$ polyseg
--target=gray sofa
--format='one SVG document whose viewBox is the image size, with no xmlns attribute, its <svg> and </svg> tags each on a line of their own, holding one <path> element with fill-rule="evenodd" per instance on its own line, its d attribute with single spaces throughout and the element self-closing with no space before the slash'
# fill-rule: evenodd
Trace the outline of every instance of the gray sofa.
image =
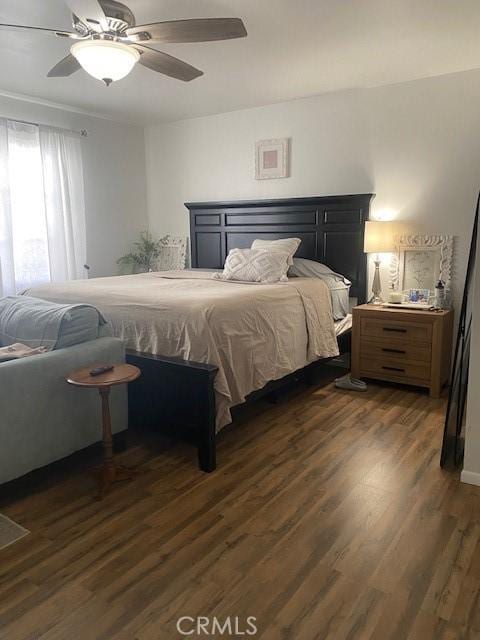
<svg viewBox="0 0 480 640">
<path fill-rule="evenodd" d="M 68 313 L 59 324 L 58 340 L 53 340 L 50 326 L 48 336 L 50 352 L 0 363 L 0 484 L 9 481 L 64 457 L 101 439 L 101 406 L 97 390 L 78 389 L 67 384 L 65 380 L 66 376 L 77 369 L 99 363 L 117 363 L 126 361 L 123 341 L 105 335 L 108 331 L 96 315 L 92 316 L 90 307 L 83 321 L 78 320 L 82 312 L 79 306 L 78 312 Z M 127 429 L 127 389 L 122 385 L 112 389 L 111 400 L 112 428 L 114 433 Z M 12 336 L 12 298 L 8 303 L 9 324 L 2 320 L 2 300 L 0 302 L 0 337 L 3 347 L 18 341 L 33 346 L 30 334 L 24 341 L 20 335 Z M 85 331 L 86 324 L 96 317 L 95 333 L 98 337 L 77 343 L 74 332 L 80 340 L 93 337 L 91 326 Z"/>
</svg>

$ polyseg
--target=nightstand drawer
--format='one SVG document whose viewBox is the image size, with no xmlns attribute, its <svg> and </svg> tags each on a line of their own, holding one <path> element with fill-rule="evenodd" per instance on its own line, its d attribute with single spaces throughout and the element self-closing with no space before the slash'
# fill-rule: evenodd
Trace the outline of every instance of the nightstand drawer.
<svg viewBox="0 0 480 640">
<path fill-rule="evenodd" d="M 429 382 L 431 375 L 431 369 L 429 363 L 413 363 L 391 358 L 383 358 L 375 359 L 371 358 L 365 359 L 361 358 L 361 371 L 362 375 L 374 377 L 383 377 L 395 380 L 404 380 L 408 383 L 407 379 L 418 380 Z"/>
<path fill-rule="evenodd" d="M 418 344 L 404 343 L 400 344 L 396 341 L 388 339 L 382 339 L 364 339 L 361 343 L 361 355 L 362 361 L 369 359 L 376 359 L 395 358 L 396 360 L 403 361 L 430 363 L 431 359 L 431 344 Z"/>
<path fill-rule="evenodd" d="M 403 341 L 402 343 L 409 341 L 416 342 L 430 343 L 432 336 L 432 327 L 430 323 L 420 323 L 363 317 L 361 319 L 361 332 L 362 338 L 368 337 L 379 338 L 386 338 Z"/>
</svg>

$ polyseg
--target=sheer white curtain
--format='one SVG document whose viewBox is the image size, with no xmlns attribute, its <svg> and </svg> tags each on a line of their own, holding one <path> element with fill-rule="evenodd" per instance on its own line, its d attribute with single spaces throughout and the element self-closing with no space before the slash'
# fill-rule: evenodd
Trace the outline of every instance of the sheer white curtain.
<svg viewBox="0 0 480 640">
<path fill-rule="evenodd" d="M 81 143 L 79 137 L 72 133 L 12 121 L 0 120 L 0 295 L 14 294 L 35 284 L 51 281 L 59 281 L 84 277 L 85 250 L 85 214 Z"/>
</svg>

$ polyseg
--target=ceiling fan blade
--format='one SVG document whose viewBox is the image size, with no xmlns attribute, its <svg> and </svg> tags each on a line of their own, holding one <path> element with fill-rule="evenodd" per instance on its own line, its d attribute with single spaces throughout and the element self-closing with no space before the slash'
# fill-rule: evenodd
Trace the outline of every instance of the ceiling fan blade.
<svg viewBox="0 0 480 640">
<path fill-rule="evenodd" d="M 77 18 L 88 27 L 97 32 L 108 31 L 109 28 L 106 16 L 98 0 L 65 0 L 66 4 Z"/>
<path fill-rule="evenodd" d="M 241 18 L 207 18 L 205 19 L 195 19 L 168 21 L 132 27 L 126 30 L 127 35 L 138 41 L 151 40 L 166 43 L 182 43 L 215 41 L 244 37 L 248 34 Z"/>
<path fill-rule="evenodd" d="M 187 82 L 203 75 L 203 72 L 195 68 L 187 63 L 180 60 L 163 52 L 158 51 L 144 45 L 132 45 L 140 54 L 139 63 L 152 70 L 163 74 L 173 78 Z"/>
<path fill-rule="evenodd" d="M 79 70 L 81 66 L 74 56 L 71 54 L 69 54 L 52 68 L 47 75 L 47 77 L 67 77 Z"/>
<path fill-rule="evenodd" d="M 0 29 L 22 31 L 29 31 L 43 33 L 68 38 L 77 39 L 81 36 L 73 32 L 70 32 L 62 30 L 58 30 L 46 28 L 29 26 L 12 24 L 6 24 L 0 23 Z"/>
</svg>

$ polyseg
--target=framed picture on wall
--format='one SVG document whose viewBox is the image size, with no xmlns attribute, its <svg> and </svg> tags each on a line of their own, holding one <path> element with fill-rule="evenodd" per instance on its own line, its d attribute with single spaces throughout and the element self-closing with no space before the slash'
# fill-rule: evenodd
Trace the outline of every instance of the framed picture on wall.
<svg viewBox="0 0 480 640">
<path fill-rule="evenodd" d="M 289 156 L 290 146 L 288 137 L 287 138 L 274 139 L 257 141 L 255 145 L 255 178 L 258 180 L 266 179 L 285 178 L 289 176 Z"/>
</svg>

